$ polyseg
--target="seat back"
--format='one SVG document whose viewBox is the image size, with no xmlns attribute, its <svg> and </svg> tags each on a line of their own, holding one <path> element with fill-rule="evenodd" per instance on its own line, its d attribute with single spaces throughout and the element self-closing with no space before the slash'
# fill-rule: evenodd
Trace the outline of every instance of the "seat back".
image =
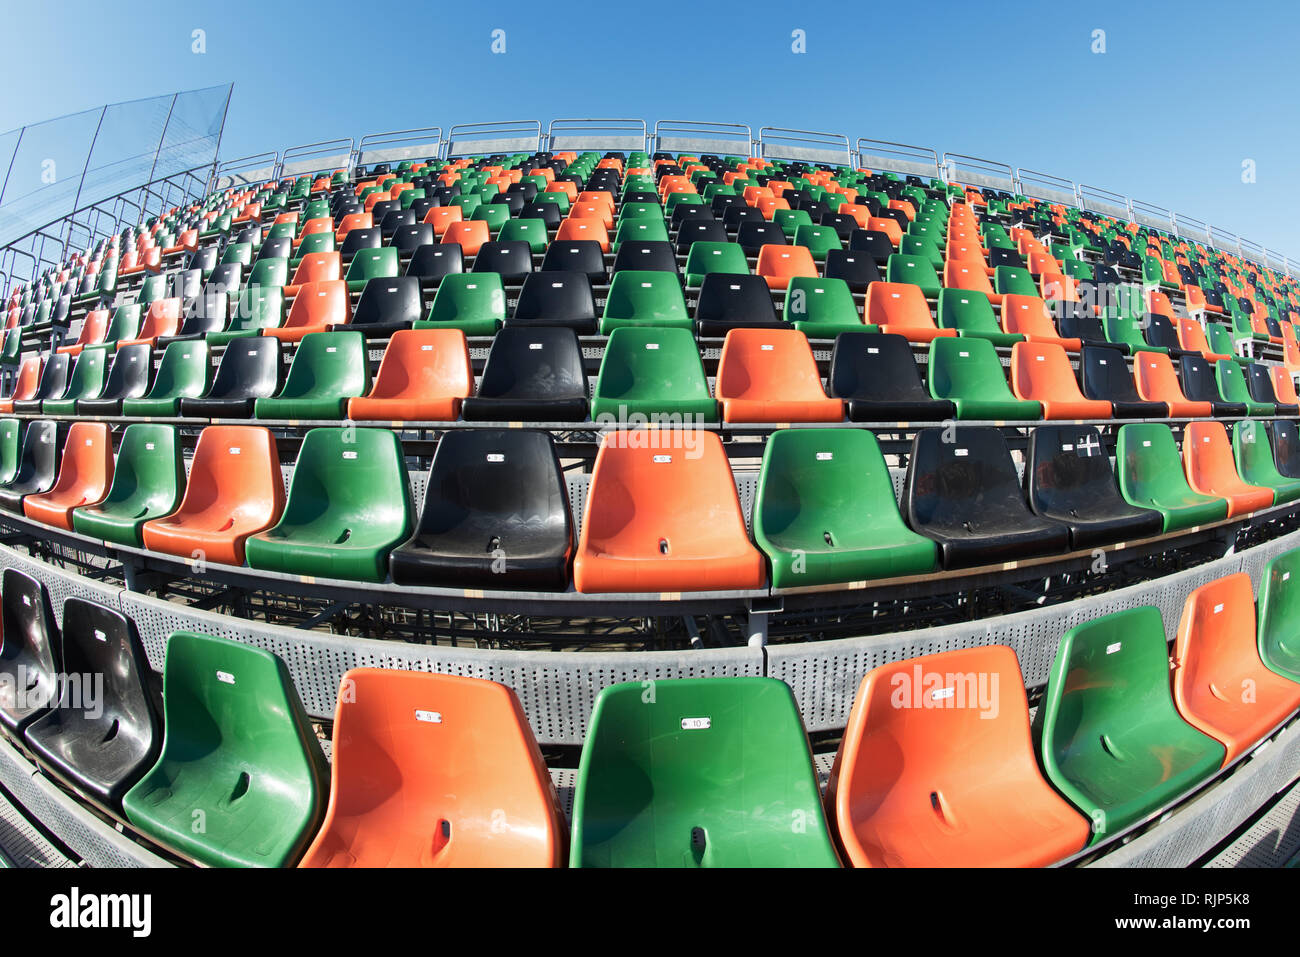
<svg viewBox="0 0 1300 957">
<path fill-rule="evenodd" d="M 281 348 L 279 340 L 272 337 L 259 336 L 233 341 L 224 351 L 206 398 L 215 399 L 243 399 L 273 396 L 279 390 L 281 378 Z"/>
<path fill-rule="evenodd" d="M 1262 661 L 1271 671 L 1293 680 L 1300 681 L 1300 549 L 1291 549 L 1271 559 L 1261 573 L 1258 601 L 1258 651 Z"/>
<path fill-rule="evenodd" d="M 41 372 L 39 383 L 32 397 L 33 402 L 60 398 L 66 392 L 72 359 L 69 355 L 57 353 L 48 357 Z"/>
<path fill-rule="evenodd" d="M 614 329 L 607 342 L 596 383 L 592 408 L 593 419 L 599 421 L 602 416 L 626 422 L 629 411 L 688 414 L 700 410 L 716 419 L 716 405 L 711 397 L 698 347 L 690 329 L 626 326 Z"/>
<path fill-rule="evenodd" d="M 580 347 L 574 330 L 561 327 L 517 327 L 507 326 L 498 332 L 491 345 L 477 392 L 479 397 L 545 400 L 588 397 L 588 386 Z"/>
<path fill-rule="evenodd" d="M 341 331 L 309 333 L 302 338 L 294 353 L 283 387 L 275 398 L 282 399 L 319 398 L 345 398 L 363 395 L 368 389 L 370 380 L 368 355 L 364 337 L 360 331 Z M 243 343 L 235 343 L 230 348 L 241 349 Z"/>
<path fill-rule="evenodd" d="M 58 692 L 57 677 L 62 668 L 61 643 L 45 586 L 34 578 L 14 568 L 6 568 L 0 581 L 0 666 L 0 692 L 0 721 L 12 731 L 18 731 L 53 703 Z"/>
<path fill-rule="evenodd" d="M 104 389 L 106 371 L 108 367 L 108 346 L 87 346 L 77 357 L 65 391 L 58 399 L 71 400 L 98 397 Z"/>
<path fill-rule="evenodd" d="M 285 495 L 275 438 L 268 429 L 252 426 L 208 426 L 199 435 L 183 499 L 173 518 L 183 523 L 187 517 L 214 510 L 238 516 L 237 524 L 271 525 L 283 511 Z"/>
<path fill-rule="evenodd" d="M 21 455 L 16 473 L 10 485 L 28 491 L 42 491 L 49 488 L 54 482 L 59 452 L 56 442 L 57 424 L 50 420 L 28 421 L 24 432 Z"/>
<path fill-rule="evenodd" d="M 153 384 L 146 396 L 152 399 L 166 398 L 199 397 L 208 389 L 211 371 L 208 345 L 204 340 L 171 342 L 163 352 Z M 243 344 L 236 344 L 233 348 L 237 350 Z"/>
<path fill-rule="evenodd" d="M 523 324 L 562 325 L 593 332 L 596 318 L 595 303 L 589 279 L 583 272 L 548 271 L 529 274 L 523 284 L 511 323 Z"/>
<path fill-rule="evenodd" d="M 332 324 L 344 324 L 350 320 L 351 310 L 347 284 L 342 280 L 310 282 L 302 285 L 295 296 L 283 328 L 323 330 Z"/>
<path fill-rule="evenodd" d="M 962 427 L 954 430 L 945 442 L 945 430 L 933 428 L 919 430 L 914 437 L 905 480 L 902 509 L 911 528 L 920 531 L 927 527 L 961 526 L 974 511 L 1008 510 L 1013 514 L 1028 513 L 1018 474 L 1005 439 L 999 429 L 991 427 Z"/>
<path fill-rule="evenodd" d="M 791 402 L 825 400 L 826 396 L 812 351 L 804 334 L 795 329 L 757 329 L 737 328 L 727 332 L 718 366 L 715 393 L 719 400 L 740 398 L 777 400 Z"/>
<path fill-rule="evenodd" d="M 924 387 L 909 341 L 902 335 L 864 332 L 843 332 L 836 338 L 828 379 L 828 393 L 843 399 L 858 399 L 888 401 L 930 401 L 931 397 Z"/>
</svg>

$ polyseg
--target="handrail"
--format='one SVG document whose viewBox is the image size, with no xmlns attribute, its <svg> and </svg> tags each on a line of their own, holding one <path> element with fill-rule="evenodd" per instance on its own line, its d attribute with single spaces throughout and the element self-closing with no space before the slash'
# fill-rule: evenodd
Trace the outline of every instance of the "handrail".
<svg viewBox="0 0 1300 957">
<path fill-rule="evenodd" d="M 439 158 L 444 143 L 441 126 L 428 127 L 363 135 L 358 142 L 354 156 L 354 165 L 359 166 L 385 162 Z M 368 148 L 382 154 L 372 160 L 365 155 Z M 427 151 L 421 147 L 433 147 Z"/>
<path fill-rule="evenodd" d="M 565 137 L 587 134 L 584 148 L 590 150 L 620 151 L 631 152 L 638 150 L 645 151 L 648 141 L 648 129 L 646 121 L 641 119 L 553 119 L 548 126 L 546 134 L 546 149 L 554 153 L 560 143 L 565 143 L 561 148 L 568 148 Z"/>
<path fill-rule="evenodd" d="M 670 144 L 678 143 L 698 152 L 719 151 L 724 155 L 734 155 L 734 147 L 739 146 L 740 142 L 733 143 L 725 138 L 730 137 L 736 138 L 744 135 L 742 152 L 746 158 L 752 156 L 755 147 L 752 128 L 748 124 L 682 120 L 660 120 L 655 122 L 651 136 L 654 151 L 670 150 Z"/>
<path fill-rule="evenodd" d="M 833 162 L 847 166 L 852 165 L 852 152 L 848 136 L 844 134 L 777 127 L 760 127 L 757 145 L 758 156 L 765 158 L 790 159 L 815 162 Z M 775 145 L 786 144 L 785 152 L 779 153 L 769 150 L 769 142 Z"/>
</svg>

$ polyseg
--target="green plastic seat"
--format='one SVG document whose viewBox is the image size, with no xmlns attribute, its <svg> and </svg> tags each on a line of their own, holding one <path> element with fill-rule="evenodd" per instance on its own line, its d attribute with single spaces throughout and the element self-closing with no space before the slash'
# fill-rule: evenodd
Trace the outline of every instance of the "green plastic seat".
<svg viewBox="0 0 1300 957">
<path fill-rule="evenodd" d="M 142 310 L 146 310 L 155 301 L 166 298 L 167 294 L 167 277 L 161 274 L 145 276 L 139 293 L 137 297 L 137 304 L 141 306 Z M 38 314 L 37 322 L 41 322 L 41 318 Z"/>
<path fill-rule="evenodd" d="M 108 494 L 100 504 L 76 508 L 72 514 L 73 527 L 77 532 L 103 541 L 134 547 L 143 547 L 141 530 L 145 522 L 171 514 L 179 505 L 185 483 L 184 465 L 176 429 L 168 425 L 137 423 L 127 427 L 122 437 Z"/>
<path fill-rule="evenodd" d="M 109 361 L 109 346 L 86 346 L 77 357 L 64 393 L 59 399 L 45 399 L 40 406 L 43 415 L 75 415 L 77 400 L 99 398 L 103 392 L 107 376 Z"/>
<path fill-rule="evenodd" d="M 310 430 L 304 438 L 294 470 L 285 507 L 279 522 L 269 530 L 250 537 L 244 546 L 249 567 L 299 575 L 379 582 L 387 577 L 389 552 L 412 535 L 412 508 L 402 448 L 396 434 L 386 429 L 358 428 L 319 428 Z"/>
<path fill-rule="evenodd" d="M 254 416 L 260 419 L 331 419 L 343 417 L 348 399 L 364 395 L 369 389 L 370 379 L 364 333 L 354 330 L 307 333 L 297 346 L 281 392 L 276 397 L 255 399 Z"/>
<path fill-rule="evenodd" d="M 755 543 L 770 559 L 773 587 L 780 588 L 830 584 L 924 573 L 936 568 L 936 543 L 908 529 L 899 512 L 890 474 L 874 434 L 864 430 L 808 429 L 773 432 L 765 447 L 754 512 L 753 527 Z"/>
<path fill-rule="evenodd" d="M 164 669 L 164 745 L 158 762 L 126 795 L 122 803 L 127 818 L 136 829 L 189 859 L 212 866 L 292 866 L 315 835 L 323 816 L 330 772 L 284 662 L 270 651 L 224 638 L 179 631 L 168 639 Z"/>
<path fill-rule="evenodd" d="M 910 258 L 917 258 L 927 261 L 936 272 L 941 272 L 944 265 L 943 254 L 931 235 L 931 231 L 926 224 L 914 221 L 909 227 L 908 233 L 904 235 L 899 247 L 899 253 Z"/>
<path fill-rule="evenodd" d="M 664 210 L 658 203 L 637 202 L 625 204 L 620 208 L 618 224 L 631 221 L 664 221 Z M 654 190 L 653 182 L 649 189 Z"/>
<path fill-rule="evenodd" d="M 529 243 L 530 251 L 534 254 L 544 254 L 548 241 L 548 233 L 544 220 L 533 218 L 510 218 L 501 226 L 497 239 L 502 242 L 525 241 Z"/>
<path fill-rule="evenodd" d="M 505 321 L 506 299 L 503 281 L 498 273 L 460 273 L 443 276 L 427 317 L 413 323 L 413 328 L 454 328 L 462 330 L 467 336 L 492 336 Z"/>
<path fill-rule="evenodd" d="M 121 415 L 129 417 L 156 418 L 178 416 L 181 398 L 197 398 L 205 395 L 210 385 L 209 347 L 205 340 L 181 340 L 169 344 L 165 349 L 152 385 L 144 397 L 123 399 Z"/>
<path fill-rule="evenodd" d="M 956 407 L 958 419 L 995 420 L 1029 420 L 1042 418 L 1042 406 L 1038 401 L 1017 399 L 1010 390 L 1002 364 L 992 343 L 984 339 L 974 338 L 940 337 L 931 342 L 928 366 L 928 385 L 933 398 L 951 400 Z"/>
<path fill-rule="evenodd" d="M 648 416 L 690 416 L 684 424 L 693 424 L 697 415 L 710 423 L 718 420 L 717 403 L 711 396 L 697 345 L 690 328 L 626 326 L 613 330 L 607 343 L 595 386 L 591 409 L 592 420 L 599 422 L 602 415 L 624 424 L 632 414 Z"/>
<path fill-rule="evenodd" d="M 879 331 L 877 326 L 863 323 L 861 312 L 846 281 L 841 279 L 797 276 L 790 279 L 783 311 L 784 319 L 810 338 L 833 339 L 841 332 Z"/>
<path fill-rule="evenodd" d="M 1258 597 L 1258 648 L 1263 663 L 1275 673 L 1300 682 L 1300 549 L 1292 549 L 1273 558 L 1264 568 L 1261 576 Z"/>
<path fill-rule="evenodd" d="M 510 208 L 506 204 L 489 202 L 475 209 L 470 219 L 484 221 L 488 223 L 489 232 L 494 235 L 510 220 Z"/>
<path fill-rule="evenodd" d="M 817 262 L 824 262 L 829 251 L 842 249 L 843 246 L 836 231 L 832 227 L 806 224 L 798 226 L 793 239 L 794 244 L 808 248 L 811 252 L 813 260 Z"/>
<path fill-rule="evenodd" d="M 1271 417 L 1276 411 L 1274 404 L 1255 400 L 1251 393 L 1241 365 L 1235 361 L 1221 359 L 1214 362 L 1216 382 L 1225 402 L 1246 405 L 1249 417 Z"/>
<path fill-rule="evenodd" d="M 288 257 L 272 257 L 257 260 L 249 273 L 245 287 L 266 286 L 279 287 L 285 285 L 288 281 L 289 275 L 288 271 L 289 265 Z"/>
<path fill-rule="evenodd" d="M 701 285 L 706 275 L 716 272 L 732 274 L 750 274 L 750 268 L 743 249 L 738 243 L 725 242 L 697 241 L 690 246 L 685 269 L 687 286 L 695 287 Z"/>
<path fill-rule="evenodd" d="M 688 313 L 680 282 L 676 274 L 663 271 L 621 270 L 613 275 L 599 329 L 601 335 L 609 335 L 615 330 L 622 327 L 692 328 L 692 321 Z"/>
<path fill-rule="evenodd" d="M 613 243 L 613 249 L 616 253 L 623 243 L 629 241 L 669 241 L 669 235 L 665 221 L 659 216 L 652 218 L 621 219 L 617 226 Z"/>
<path fill-rule="evenodd" d="M 597 698 L 581 757 L 574 800 L 570 864 L 576 867 L 784 867 L 839 866 L 828 831 L 807 739 L 792 692 L 784 682 L 759 676 L 624 682 L 605 687 Z"/>
<path fill-rule="evenodd" d="M 1129 505 L 1158 510 L 1164 518 L 1163 532 L 1168 533 L 1222 520 L 1227 517 L 1228 504 L 1225 499 L 1193 491 L 1186 479 L 1179 450 L 1168 425 L 1157 423 L 1128 423 L 1119 429 L 1116 447 L 1117 470 L 1120 490 Z"/>
<path fill-rule="evenodd" d="M 2 350 L 0 350 L 0 365 L 11 366 L 17 366 L 21 364 L 22 352 L 22 330 L 16 327 L 5 331 Z"/>
<path fill-rule="evenodd" d="M 1219 770 L 1226 754 L 1223 744 L 1193 728 L 1179 714 L 1172 698 L 1167 639 L 1158 607 L 1145 606 L 1108 615 L 1074 627 L 1063 636 L 1035 722 L 1039 734 L 1040 758 L 1049 782 L 1094 822 L 1091 844 L 1096 844 L 1155 813 Z"/>
<path fill-rule="evenodd" d="M 939 277 L 934 268 L 926 259 L 896 253 L 889 256 L 886 267 L 886 281 L 892 283 L 908 283 L 919 286 L 927 299 L 937 298 L 942 288 Z"/>
<path fill-rule="evenodd" d="M 219 260 L 220 264 L 231 264 L 236 263 L 245 268 L 252 266 L 253 256 L 252 242 L 238 242 L 227 245 Z"/>
<path fill-rule="evenodd" d="M 1246 484 L 1274 489 L 1274 505 L 1300 499 L 1300 479 L 1284 476 L 1278 469 L 1268 431 L 1263 424 L 1253 420 L 1242 420 L 1232 425 L 1232 440 L 1235 463 L 1241 478 Z"/>
<path fill-rule="evenodd" d="M 1140 351 L 1167 354 L 1167 347 L 1148 344 L 1141 327 L 1141 320 L 1117 315 L 1107 315 L 1102 318 L 1103 329 L 1108 341 L 1126 347 L 1132 355 Z"/>
<path fill-rule="evenodd" d="M 942 288 L 938 296 L 937 323 L 939 328 L 956 330 L 959 336 L 985 339 L 997 346 L 1009 347 L 1024 339 L 1023 335 L 1004 332 L 999 325 L 988 297 L 984 294 L 953 288 Z"/>
<path fill-rule="evenodd" d="M 1029 271 L 1018 267 L 1001 265 L 996 267 L 994 271 L 994 290 L 999 296 L 1010 294 L 1022 295 L 1037 297 L 1039 293 L 1038 287 Z"/>
<path fill-rule="evenodd" d="M 290 261 L 290 265 L 296 268 L 306 256 L 314 254 L 331 252 L 335 251 L 336 245 L 334 231 L 310 233 L 303 237 Z"/>
<path fill-rule="evenodd" d="M 225 331 L 209 333 L 205 337 L 208 345 L 215 346 L 225 345 L 237 339 L 261 335 L 263 329 L 280 327 L 284 318 L 284 296 L 282 286 L 248 287 L 240 294 L 234 316 Z"/>
<path fill-rule="evenodd" d="M 397 278 L 399 274 L 399 258 L 397 248 L 391 247 L 361 249 L 356 252 L 344 276 L 349 292 L 356 292 L 362 290 L 371 278 Z"/>
<path fill-rule="evenodd" d="M 19 465 L 20 440 L 22 431 L 21 422 L 15 418 L 0 419 L 0 486 L 7 485 L 13 481 L 17 473 Z"/>
</svg>

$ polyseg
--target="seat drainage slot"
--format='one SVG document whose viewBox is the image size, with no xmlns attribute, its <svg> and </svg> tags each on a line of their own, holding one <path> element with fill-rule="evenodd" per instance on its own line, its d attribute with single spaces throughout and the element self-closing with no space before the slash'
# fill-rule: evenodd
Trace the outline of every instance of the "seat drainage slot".
<svg viewBox="0 0 1300 957">
<path fill-rule="evenodd" d="M 670 549 L 668 540 L 665 538 L 660 538 L 658 544 L 659 552 L 664 555 L 668 555 Z"/>
<path fill-rule="evenodd" d="M 351 529 L 345 528 L 342 532 L 336 539 L 334 544 L 343 544 L 350 538 L 352 533 Z"/>
<path fill-rule="evenodd" d="M 835 543 L 832 535 L 830 531 L 828 530 L 823 532 L 823 537 L 826 544 L 831 547 L 835 547 Z"/>
<path fill-rule="evenodd" d="M 704 827 L 696 826 L 691 828 L 690 840 L 691 852 L 695 865 L 701 865 L 707 847 L 707 834 Z"/>
<path fill-rule="evenodd" d="M 247 771 L 240 773 L 230 794 L 229 802 L 233 803 L 245 795 L 249 790 L 251 783 L 251 779 Z"/>
<path fill-rule="evenodd" d="M 116 738 L 120 728 L 120 721 L 115 718 L 101 740 L 101 744 L 107 744 Z"/>
</svg>

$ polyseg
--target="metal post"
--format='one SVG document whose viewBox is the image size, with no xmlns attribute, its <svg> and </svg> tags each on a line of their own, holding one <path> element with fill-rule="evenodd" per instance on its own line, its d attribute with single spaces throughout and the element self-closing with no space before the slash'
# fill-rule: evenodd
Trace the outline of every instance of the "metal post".
<svg viewBox="0 0 1300 957">
<path fill-rule="evenodd" d="M 16 157 L 21 145 L 22 139 L 25 133 L 26 128 L 24 125 L 20 130 L 3 184 L 0 188 L 0 203 L 3 203 L 3 197 L 7 189 L 7 185 L 16 161 Z"/>
<path fill-rule="evenodd" d="M 148 178 L 147 182 L 152 182 L 154 178 L 158 157 L 165 142 L 165 138 L 179 93 L 174 93 L 164 124 Z"/>
<path fill-rule="evenodd" d="M 215 179 L 218 166 L 219 151 L 221 142 L 224 134 L 224 126 L 227 119 L 229 106 L 233 91 L 233 82 L 229 85 L 226 103 L 223 112 L 222 121 L 219 130 L 217 143 L 213 154 L 212 169 L 205 190 L 205 195 L 211 191 L 215 183 Z"/>
<path fill-rule="evenodd" d="M 107 104 L 101 111 L 100 117 L 88 151 L 82 174 L 69 216 L 69 236 L 71 231 L 71 220 L 75 215 L 86 176 L 88 172 L 89 165 L 107 110 Z M 63 242 L 62 256 L 66 257 L 69 239 L 65 238 Z"/>
</svg>

